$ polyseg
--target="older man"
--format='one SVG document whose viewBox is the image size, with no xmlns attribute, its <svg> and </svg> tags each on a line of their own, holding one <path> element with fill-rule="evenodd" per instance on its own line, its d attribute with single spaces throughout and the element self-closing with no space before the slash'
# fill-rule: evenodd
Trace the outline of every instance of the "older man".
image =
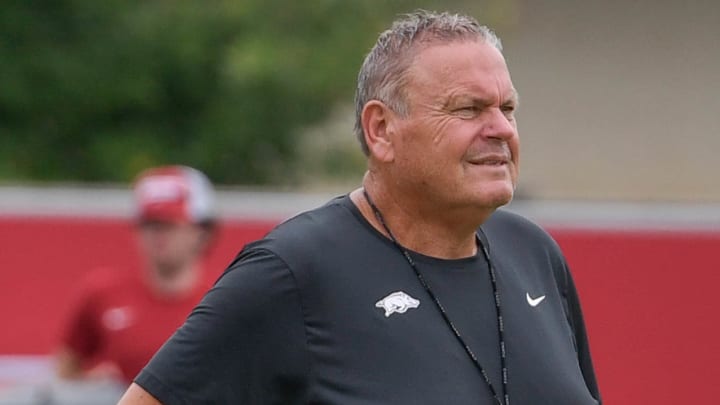
<svg viewBox="0 0 720 405">
<path fill-rule="evenodd" d="M 140 374 L 121 401 L 121 405 L 176 404 L 526 404 L 579 405 L 600 403 L 577 296 L 560 249 L 544 231 L 521 217 L 496 209 L 512 200 L 518 172 L 519 142 L 514 114 L 518 101 L 498 40 L 491 31 L 467 16 L 418 12 L 404 17 L 382 34 L 361 67 L 357 92 L 357 134 L 368 159 L 368 170 L 359 189 L 281 224 L 262 240 L 247 246 L 185 323 Z"/>
</svg>

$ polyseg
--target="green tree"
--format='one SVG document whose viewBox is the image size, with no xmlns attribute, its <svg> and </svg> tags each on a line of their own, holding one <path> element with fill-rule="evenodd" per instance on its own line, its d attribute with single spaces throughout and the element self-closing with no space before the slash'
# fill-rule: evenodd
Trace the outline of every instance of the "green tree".
<svg viewBox="0 0 720 405">
<path fill-rule="evenodd" d="M 6 1 L 0 11 L 0 179 L 55 181 L 127 181 L 148 165 L 183 162 L 204 170 L 218 183 L 251 184 L 290 184 L 297 180 L 298 128 L 322 121 L 337 101 L 351 101 L 357 69 L 376 36 L 396 14 L 417 8 L 460 7 L 465 1 L 314 0 L 305 2 L 282 0 L 176 0 L 171 2 L 155 0 L 31 0 Z"/>
</svg>

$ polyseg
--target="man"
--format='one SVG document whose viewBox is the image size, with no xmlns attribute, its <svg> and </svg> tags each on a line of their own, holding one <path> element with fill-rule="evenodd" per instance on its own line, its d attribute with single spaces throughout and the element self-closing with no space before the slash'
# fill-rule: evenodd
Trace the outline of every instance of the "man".
<svg viewBox="0 0 720 405">
<path fill-rule="evenodd" d="M 204 174 L 192 168 L 181 166 L 168 166 L 150 169 L 142 173 L 135 182 L 134 189 L 137 211 L 136 218 L 139 247 L 145 262 L 144 272 L 132 272 L 127 269 L 111 270 L 104 269 L 93 272 L 85 282 L 76 307 L 66 328 L 56 360 L 58 376 L 66 379 L 113 378 L 129 384 L 172 332 L 180 326 L 211 284 L 203 272 L 201 262 L 213 237 L 215 222 L 212 185 Z"/>
<path fill-rule="evenodd" d="M 517 215 L 495 210 L 512 199 L 518 172 L 518 136 L 514 115 L 518 101 L 496 35 L 467 16 L 418 12 L 398 20 L 379 39 L 361 67 L 357 92 L 357 132 L 368 159 L 368 170 L 359 189 L 281 224 L 261 241 L 247 245 L 179 331 L 163 347 L 126 392 L 120 405 L 234 404 L 526 404 L 579 405 L 600 403 L 576 292 L 559 248 L 543 230 Z"/>
</svg>

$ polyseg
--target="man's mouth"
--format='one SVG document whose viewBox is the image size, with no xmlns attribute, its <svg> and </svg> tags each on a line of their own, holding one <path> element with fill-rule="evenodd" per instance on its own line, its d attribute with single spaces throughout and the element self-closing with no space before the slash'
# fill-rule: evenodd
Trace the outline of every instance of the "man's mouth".
<svg viewBox="0 0 720 405">
<path fill-rule="evenodd" d="M 507 165 L 510 159 L 504 155 L 499 155 L 494 154 L 490 155 L 486 155 L 471 159 L 467 160 L 474 165 L 499 166 Z"/>
</svg>

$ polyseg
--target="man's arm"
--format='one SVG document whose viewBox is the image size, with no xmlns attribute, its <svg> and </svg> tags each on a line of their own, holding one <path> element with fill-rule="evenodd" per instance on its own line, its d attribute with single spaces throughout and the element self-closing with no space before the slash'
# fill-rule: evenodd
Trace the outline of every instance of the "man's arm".
<svg viewBox="0 0 720 405">
<path fill-rule="evenodd" d="M 77 379 L 83 377 L 83 371 L 81 365 L 81 360 L 75 351 L 67 347 L 63 346 L 58 351 L 55 356 L 55 372 L 58 377 L 62 379 Z"/>
<path fill-rule="evenodd" d="M 121 370 L 114 363 L 108 362 L 103 362 L 87 370 L 83 366 L 83 358 L 78 352 L 67 346 L 60 347 L 55 356 L 55 373 L 58 378 L 65 380 L 79 380 L 83 379 L 98 380 L 105 380 L 110 379 L 119 381 L 123 378 Z"/>
<path fill-rule="evenodd" d="M 272 252 L 261 248 L 249 248 L 242 253 L 205 296 L 183 324 L 158 351 L 133 381 L 144 389 L 133 388 L 132 392 L 153 396 L 160 403 L 166 405 L 193 404 L 258 404 L 301 403 L 306 393 L 309 360 L 306 349 L 305 326 L 298 289 L 294 276 L 285 262 Z M 133 401 L 122 403 L 142 405 L 159 403 L 135 400 L 135 396 L 129 396 Z M 151 399 L 136 395 L 146 401 Z"/>
<path fill-rule="evenodd" d="M 162 403 L 160 402 L 141 387 L 133 382 L 120 400 L 117 405 L 162 405 Z"/>
</svg>

